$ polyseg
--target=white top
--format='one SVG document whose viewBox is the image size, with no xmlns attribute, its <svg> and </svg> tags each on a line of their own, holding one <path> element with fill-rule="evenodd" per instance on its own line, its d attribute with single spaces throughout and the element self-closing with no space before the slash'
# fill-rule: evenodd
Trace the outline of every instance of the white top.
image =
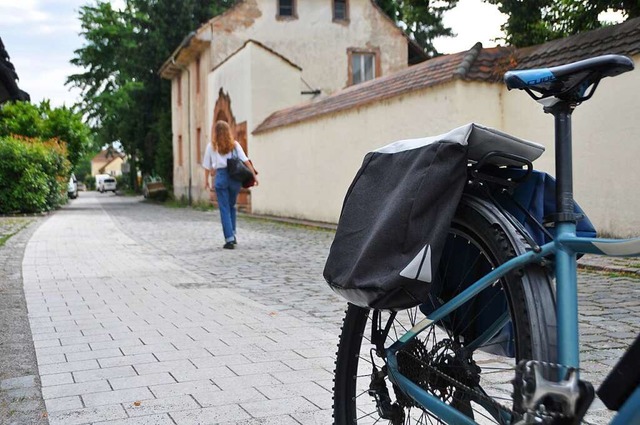
<svg viewBox="0 0 640 425">
<path fill-rule="evenodd" d="M 225 168 L 227 167 L 227 159 L 232 157 L 234 151 L 227 153 L 229 154 L 221 155 L 214 151 L 211 143 L 208 143 L 206 147 L 205 153 L 203 158 L 202 165 L 206 170 Z M 238 158 L 243 162 L 247 161 L 248 159 L 241 146 L 236 140 L 235 143 L 235 151 Z"/>
</svg>

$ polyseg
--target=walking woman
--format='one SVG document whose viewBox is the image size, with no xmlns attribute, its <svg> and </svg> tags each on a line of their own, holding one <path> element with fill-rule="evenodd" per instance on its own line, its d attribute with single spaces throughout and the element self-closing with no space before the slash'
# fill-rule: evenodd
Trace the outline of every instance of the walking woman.
<svg viewBox="0 0 640 425">
<path fill-rule="evenodd" d="M 232 179 L 227 172 L 227 159 L 236 156 L 253 172 L 256 186 L 258 182 L 255 170 L 239 143 L 233 139 L 229 125 L 224 121 L 217 121 L 214 126 L 212 137 L 212 143 L 207 145 L 202 164 L 205 170 L 205 188 L 211 190 L 211 180 L 213 180 L 225 239 L 224 249 L 234 249 L 237 243 L 236 234 L 236 201 L 242 185 L 240 181 Z"/>
</svg>

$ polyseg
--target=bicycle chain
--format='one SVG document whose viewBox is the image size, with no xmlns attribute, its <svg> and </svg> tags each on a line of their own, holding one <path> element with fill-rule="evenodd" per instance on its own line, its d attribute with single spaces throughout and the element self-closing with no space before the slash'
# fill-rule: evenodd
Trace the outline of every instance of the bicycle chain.
<svg viewBox="0 0 640 425">
<path fill-rule="evenodd" d="M 403 353 L 411 357 L 438 375 L 451 383 L 458 388 L 473 394 L 481 398 L 497 409 L 507 412 L 513 416 L 517 416 L 522 417 L 522 414 L 517 413 L 484 394 L 445 374 L 436 368 L 413 355 L 407 352 Z M 545 421 L 549 419 L 566 419 L 569 417 L 561 413 L 548 411 L 542 412 L 529 410 L 524 413 L 535 415 Z M 536 363 L 546 366 L 555 367 L 559 368 L 564 366 L 558 364 L 538 361 Z M 515 368 L 511 368 L 509 369 L 515 372 Z"/>
</svg>

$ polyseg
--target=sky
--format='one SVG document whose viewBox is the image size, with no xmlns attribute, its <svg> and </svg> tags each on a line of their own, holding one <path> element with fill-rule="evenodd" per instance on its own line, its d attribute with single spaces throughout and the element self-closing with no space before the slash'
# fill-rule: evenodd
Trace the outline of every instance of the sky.
<svg viewBox="0 0 640 425">
<path fill-rule="evenodd" d="M 44 99 L 50 99 L 52 106 L 71 105 L 79 99 L 79 91 L 64 84 L 67 76 L 80 72 L 79 68 L 73 66 L 69 62 L 74 56 L 74 50 L 82 47 L 83 39 L 79 36 L 80 28 L 78 13 L 80 6 L 93 2 L 89 0 L 0 0 L 0 36 L 19 76 L 19 87 L 30 94 L 32 102 L 37 103 Z M 484 3 L 480 0 L 460 0 L 457 7 L 446 14 L 443 22 L 452 28 L 458 36 L 452 39 L 440 39 L 435 42 L 436 48 L 443 53 L 452 53 L 470 49 L 479 40 L 486 48 L 496 45 L 491 40 L 501 35 L 499 28 L 507 17 L 498 12 L 496 6 Z M 122 1 L 114 0 L 116 4 Z"/>
</svg>

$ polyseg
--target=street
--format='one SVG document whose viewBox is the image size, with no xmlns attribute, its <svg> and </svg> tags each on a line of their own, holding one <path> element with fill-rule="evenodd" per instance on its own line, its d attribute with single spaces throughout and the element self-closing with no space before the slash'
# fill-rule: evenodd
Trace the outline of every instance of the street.
<svg viewBox="0 0 640 425">
<path fill-rule="evenodd" d="M 37 219 L 25 229 L 22 277 L 29 324 L 37 361 L 37 375 L 25 380 L 2 369 L 0 389 L 40 388 L 49 424 L 323 424 L 331 424 L 331 393 L 335 351 L 345 302 L 331 291 L 321 276 L 333 231 L 242 216 L 238 223 L 238 245 L 236 250 L 222 250 L 224 241 L 217 211 L 199 211 L 187 208 L 172 208 L 145 202 L 140 198 L 81 191 L 79 198 L 47 217 Z M 583 379 L 591 380 L 596 388 L 625 347 L 640 331 L 640 279 L 610 272 L 581 271 L 579 281 Z M 597 400 L 589 421 L 598 423 L 611 415 Z M 36 423 L 20 410 L 0 423 Z M 4 361 L 0 368 L 11 367 Z"/>
</svg>

